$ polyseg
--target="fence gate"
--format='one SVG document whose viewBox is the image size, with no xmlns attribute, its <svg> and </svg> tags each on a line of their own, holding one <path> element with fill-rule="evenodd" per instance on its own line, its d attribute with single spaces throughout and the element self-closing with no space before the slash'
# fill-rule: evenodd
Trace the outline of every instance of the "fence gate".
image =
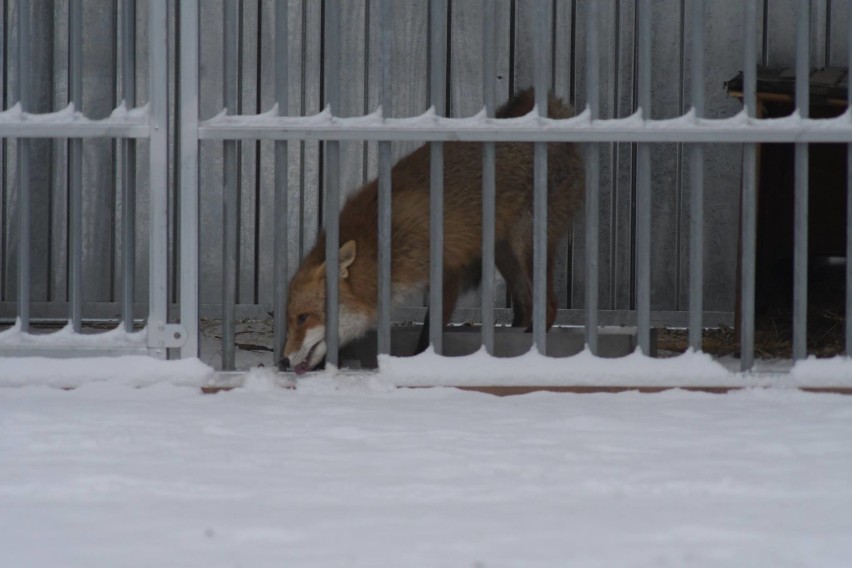
<svg viewBox="0 0 852 568">
<path fill-rule="evenodd" d="M 806 357 L 808 144 L 852 141 L 850 116 L 821 120 L 808 120 L 808 94 L 814 17 L 826 3 L 797 0 L 786 2 L 795 14 L 795 54 L 797 114 L 781 121 L 759 120 L 756 115 L 757 45 L 759 24 L 764 24 L 764 63 L 773 13 L 768 2 L 728 2 L 674 2 L 680 15 L 680 58 L 692 62 L 681 92 L 691 92 L 676 114 L 665 120 L 653 117 L 653 24 L 661 20 L 665 4 L 644 0 L 614 4 L 631 10 L 633 56 L 633 112 L 603 117 L 600 69 L 604 58 L 600 30 L 607 19 L 600 2 L 517 2 L 519 16 L 511 26 L 527 26 L 532 46 L 525 54 L 533 67 L 529 84 L 535 87 L 538 113 L 513 122 L 492 119 L 498 77 L 494 67 L 495 11 L 505 3 L 489 0 L 478 2 L 399 2 L 384 0 L 369 2 L 369 19 L 378 30 L 367 40 L 378 53 L 378 65 L 369 68 L 380 108 L 388 109 L 392 102 L 391 53 L 400 30 L 391 28 L 391 12 L 418 6 L 417 26 L 404 29 L 423 45 L 424 29 L 428 38 L 421 63 L 428 68 L 428 102 L 434 112 L 398 119 L 367 108 L 348 117 L 341 110 L 342 74 L 349 72 L 343 60 L 357 50 L 341 43 L 345 31 L 360 24 L 342 16 L 352 4 L 341 0 L 301 3 L 301 40 L 307 43 L 307 10 L 321 8 L 320 56 L 305 63 L 304 52 L 299 71 L 290 70 L 288 54 L 291 1 L 263 4 L 267 25 L 257 25 L 257 34 L 274 28 L 274 46 L 263 53 L 274 56 L 275 104 L 267 113 L 242 114 L 239 87 L 241 3 L 224 0 L 222 15 L 223 100 L 215 116 L 199 122 L 199 20 L 211 22 L 198 11 L 210 5 L 194 0 L 180 2 L 181 246 L 181 318 L 193 338 L 198 317 L 199 141 L 222 144 L 223 254 L 223 369 L 233 368 L 238 246 L 239 143 L 263 140 L 275 143 L 273 307 L 276 357 L 282 342 L 287 273 L 285 244 L 288 240 L 288 144 L 320 141 L 324 144 L 322 222 L 326 231 L 326 343 L 329 363 L 337 364 L 338 224 L 341 189 L 341 145 L 353 141 L 378 142 L 379 248 L 378 344 L 380 353 L 388 353 L 390 325 L 390 142 L 424 142 L 431 145 L 430 188 L 430 282 L 442 281 L 443 142 L 458 140 L 484 143 L 483 180 L 493 180 L 493 144 L 515 140 L 535 144 L 533 334 L 535 346 L 542 352 L 548 337 L 544 326 L 545 296 L 546 143 L 573 142 L 585 145 L 586 194 L 583 261 L 585 341 L 596 354 L 602 302 L 599 297 L 601 245 L 601 153 L 621 143 L 631 148 L 634 185 L 632 219 L 633 306 L 638 347 L 650 354 L 654 269 L 661 262 L 654 253 L 653 222 L 671 221 L 655 207 L 653 187 L 667 172 L 655 172 L 655 155 L 663 144 L 677 145 L 678 160 L 690 164 L 684 195 L 688 195 L 687 285 L 689 345 L 700 350 L 705 322 L 705 242 L 704 174 L 707 155 L 723 144 L 734 145 L 742 159 L 740 222 L 727 225 L 728 235 L 739 233 L 741 277 L 726 290 L 741 289 L 741 366 L 751 370 L 754 357 L 757 144 L 764 143 L 796 143 L 796 253 L 793 357 Z M 486 112 L 470 118 L 447 118 L 447 56 L 449 11 L 462 5 L 480 10 L 462 34 L 481 37 L 482 91 Z M 705 44 L 710 42 L 704 17 L 711 11 L 742 30 L 738 44 L 733 71 L 743 70 L 744 111 L 710 118 L 705 109 Z M 570 60 L 571 69 L 584 69 L 585 85 L 574 94 L 585 99 L 585 112 L 572 119 L 552 121 L 541 115 L 556 64 L 551 58 L 557 18 L 567 7 L 583 6 L 583 12 L 570 10 L 570 27 L 583 33 Z M 321 75 L 321 113 L 288 115 L 288 81 L 301 74 L 303 96 L 306 73 Z M 482 342 L 490 350 L 494 334 L 493 249 L 483 247 Z M 431 345 L 441 353 L 441 286 L 430 287 Z M 483 228 L 493 227 L 493 184 L 483 186 Z M 192 338 L 182 349 L 183 356 L 198 353 Z M 483 231 L 483 243 L 493 243 L 494 234 Z M 682 37 L 690 36 L 688 51 Z"/>
<path fill-rule="evenodd" d="M 46 23 L 31 16 L 55 9 L 53 4 L 19 0 L 1 3 L 4 17 L 0 42 L 4 49 L 16 42 L 15 63 L 17 67 L 17 92 L 12 99 L 4 86 L 4 111 L 0 112 L 0 142 L 6 155 L 13 152 L 16 157 L 17 202 L 9 201 L 14 211 L 8 216 L 15 226 L 8 239 L 17 241 L 16 249 L 4 242 L 7 260 L 16 252 L 16 325 L 0 334 L 0 355 L 24 356 L 41 355 L 60 356 L 146 354 L 165 359 L 168 348 L 183 346 L 187 336 L 183 326 L 167 323 L 168 236 L 168 57 L 168 17 L 166 0 L 148 1 L 148 104 L 136 105 L 136 43 L 137 9 L 135 0 L 121 0 L 121 54 L 121 91 L 124 99 L 106 119 L 87 119 L 83 102 L 84 3 L 80 0 L 67 1 L 67 108 L 51 113 L 30 112 L 33 98 L 41 95 L 32 77 L 35 58 L 31 33 L 36 23 L 43 32 Z M 110 267 L 84 271 L 84 227 L 90 234 L 93 221 L 85 216 L 83 197 L 83 163 L 84 142 L 96 139 L 114 140 L 120 156 L 121 249 L 120 306 L 122 327 L 103 333 L 81 333 L 84 308 L 84 283 L 104 279 Z M 33 208 L 31 180 L 51 166 L 35 160 L 32 148 L 37 139 L 52 140 L 54 151 L 67 152 L 67 175 L 57 183 L 53 196 L 61 195 L 67 208 L 67 273 L 65 301 L 42 302 L 39 312 L 52 311 L 51 319 L 68 319 L 68 326 L 58 333 L 30 333 L 43 317 L 31 318 L 34 260 L 40 269 L 59 270 L 48 253 L 48 258 L 33 258 L 32 235 L 33 218 L 48 219 L 48 231 L 54 219 L 52 208 Z M 138 141 L 147 142 L 149 183 L 148 202 L 148 312 L 144 329 L 134 333 L 134 307 L 136 267 L 136 158 Z M 3 53 L 1 59 L 7 63 L 11 54 Z M 55 311 L 60 306 L 66 314 L 64 318 Z M 6 97 L 16 104 L 6 106 Z"/>
</svg>

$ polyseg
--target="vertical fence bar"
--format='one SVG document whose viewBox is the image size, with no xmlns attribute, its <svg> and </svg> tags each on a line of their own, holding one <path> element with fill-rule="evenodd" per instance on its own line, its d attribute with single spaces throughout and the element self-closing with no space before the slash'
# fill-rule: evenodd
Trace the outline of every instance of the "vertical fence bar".
<svg viewBox="0 0 852 568">
<path fill-rule="evenodd" d="M 795 152 L 794 261 L 793 338 L 793 359 L 798 360 L 807 357 L 808 243 L 808 174 L 809 148 L 807 143 L 796 143 Z M 796 106 L 800 117 L 805 118 L 809 117 L 810 33 L 810 0 L 797 0 L 796 31 Z"/>
<path fill-rule="evenodd" d="M 326 363 L 331 366 L 338 367 L 339 289 L 339 273 L 338 254 L 340 245 L 339 230 L 340 178 L 340 141 L 330 139 L 326 144 L 326 198 L 325 202 L 326 240 Z M 325 63 L 326 77 L 325 81 L 327 105 L 333 115 L 340 112 L 340 90 L 339 71 L 340 49 L 340 9 L 339 0 L 326 0 L 325 20 L 326 54 Z"/>
<path fill-rule="evenodd" d="M 757 200 L 756 185 L 756 144 L 750 143 L 743 146 L 743 180 L 741 214 L 742 221 L 741 254 L 741 281 L 740 333 L 741 369 L 746 372 L 752 368 L 754 361 L 756 239 Z M 744 104 L 747 116 L 753 118 L 756 114 L 756 22 L 757 14 L 755 0 L 744 0 L 744 77 L 743 82 Z"/>
<path fill-rule="evenodd" d="M 224 145 L 223 176 L 224 180 L 223 193 L 223 273 L 222 370 L 233 370 L 235 365 L 235 310 L 237 290 L 238 249 L 239 185 L 239 169 L 238 142 L 234 140 L 225 140 Z M 227 114 L 237 114 L 239 110 L 239 86 L 238 74 L 240 43 L 239 0 L 225 0 L 223 21 L 224 27 L 224 68 L 223 99 Z"/>
<path fill-rule="evenodd" d="M 150 187 L 150 228 L 149 243 L 150 269 L 148 326 L 155 328 L 166 325 L 167 319 L 168 231 L 168 55 L 168 15 L 166 2 L 151 0 L 149 6 L 149 69 Z M 168 355 L 164 349 L 154 349 L 152 354 L 164 358 Z"/>
<path fill-rule="evenodd" d="M 180 204 L 180 321 L 187 334 L 186 341 L 181 349 L 181 358 L 199 357 L 199 242 L 198 130 L 199 110 L 199 9 L 198 0 L 181 0 L 180 5 L 180 30 L 181 40 L 180 49 L 181 87 L 179 100 L 180 110 Z"/>
<path fill-rule="evenodd" d="M 532 322 L 534 343 L 539 353 L 546 354 L 547 327 L 546 323 L 547 305 L 547 168 L 547 143 L 537 142 L 534 144 L 533 233 L 533 313 Z M 535 102 L 539 117 L 547 117 L 548 96 L 549 46 L 550 32 L 549 19 L 550 13 L 549 2 L 541 0 L 534 3 L 532 23 L 533 45 Z"/>
<path fill-rule="evenodd" d="M 704 147 L 700 144 L 693 144 L 690 148 L 690 195 L 689 296 L 689 346 L 695 351 L 702 351 L 703 312 L 703 278 L 704 228 Z M 691 17 L 692 31 L 691 58 L 691 94 L 693 111 L 696 123 L 704 116 L 704 0 L 693 0 Z"/>
<path fill-rule="evenodd" d="M 273 272 L 273 297 L 274 337 L 273 354 L 275 362 L 282 360 L 286 329 L 287 288 L 288 274 L 288 246 L 284 245 L 288 240 L 288 141 L 276 141 L 274 145 L 275 163 L 274 181 L 275 185 L 274 202 L 274 239 L 278 246 L 274 247 Z M 275 97 L 279 116 L 288 115 L 288 76 L 289 70 L 288 1 L 278 0 L 275 6 Z"/>
<path fill-rule="evenodd" d="M 852 357 L 852 144 L 847 144 L 847 204 L 846 215 L 847 231 L 846 254 L 846 309 L 845 332 L 845 351 L 847 357 Z M 847 17 L 847 60 L 852 67 L 852 2 L 850 2 Z M 852 109 L 852 89 L 847 87 L 848 107 Z M 850 113 L 850 121 L 852 121 L 852 113 Z"/>
<path fill-rule="evenodd" d="M 18 193 L 18 218 L 19 226 L 17 312 L 22 331 L 28 331 L 30 323 L 30 285 L 31 279 L 30 260 L 31 222 L 30 205 L 31 201 L 30 190 L 30 140 L 19 138 L 17 143 L 19 188 Z M 30 31 L 29 4 L 28 0 L 18 0 L 17 7 L 18 21 L 18 100 L 23 111 L 29 110 L 30 92 Z"/>
<path fill-rule="evenodd" d="M 639 142 L 637 150 L 636 211 L 636 291 L 637 313 L 637 333 L 639 349 L 646 355 L 651 354 L 650 329 L 651 278 L 650 272 L 651 254 L 651 166 L 650 144 Z M 638 7 L 638 100 L 643 120 L 651 120 L 651 6 L 650 0 L 640 0 Z"/>
<path fill-rule="evenodd" d="M 482 344 L 490 355 L 494 352 L 495 252 L 496 182 L 495 176 L 496 148 L 493 142 L 483 143 L 482 204 L 482 273 L 481 334 Z M 496 43 L 495 30 L 496 6 L 494 0 L 482 0 L 483 18 L 483 98 L 487 117 L 494 117 L 496 104 L 495 80 L 496 76 Z"/>
<path fill-rule="evenodd" d="M 392 204 L 391 145 L 390 141 L 378 141 L 378 275 L 377 346 L 379 354 L 390 354 L 391 348 L 390 322 L 391 318 L 391 208 Z M 381 0 L 379 18 L 379 50 L 380 68 L 379 101 L 383 117 L 391 116 L 391 88 L 392 8 L 391 0 Z"/>
<path fill-rule="evenodd" d="M 68 173 L 69 201 L 69 302 L 72 330 L 80 333 L 82 312 L 82 264 L 83 248 L 82 237 L 83 233 L 82 224 L 82 138 L 72 138 L 69 142 Z M 68 5 L 69 13 L 69 27 L 68 42 L 69 64 L 68 76 L 69 82 L 69 98 L 76 111 L 82 111 L 82 63 L 82 45 L 83 41 L 82 18 L 82 0 L 71 0 Z"/>
<path fill-rule="evenodd" d="M 8 213 L 7 200 L 7 150 L 9 141 L 5 138 L 0 138 L 0 299 L 7 300 L 6 291 L 8 244 L 6 232 L 6 223 Z M 7 40 L 9 32 L 8 27 L 8 12 L 6 0 L 0 0 L 0 77 L 4 81 L 0 88 L 0 109 L 7 110 L 9 93 L 8 84 L 8 59 Z"/>
<path fill-rule="evenodd" d="M 431 142 L 430 147 L 430 250 L 429 337 L 433 350 L 440 355 L 443 351 L 442 345 L 443 331 L 443 251 L 444 247 L 443 222 L 444 193 L 443 174 L 443 142 Z M 440 116 L 446 113 L 445 103 L 446 73 L 446 0 L 430 0 L 430 100 L 436 114 Z"/>
<path fill-rule="evenodd" d="M 586 150 L 586 226 L 585 237 L 586 241 L 585 276 L 586 346 L 593 355 L 598 355 L 598 334 L 599 222 L 600 152 L 600 146 L 596 144 L 588 144 Z M 597 120 L 599 115 L 599 3 L 594 1 L 587 3 L 586 75 L 586 94 L 590 120 Z"/>
<path fill-rule="evenodd" d="M 122 273 L 122 318 L 126 332 L 133 332 L 134 318 L 135 278 L 136 230 L 136 144 L 135 140 L 128 138 L 120 141 L 122 169 Z M 123 6 L 122 29 L 122 88 L 125 104 L 128 109 L 136 107 L 136 0 L 124 0 Z"/>
</svg>

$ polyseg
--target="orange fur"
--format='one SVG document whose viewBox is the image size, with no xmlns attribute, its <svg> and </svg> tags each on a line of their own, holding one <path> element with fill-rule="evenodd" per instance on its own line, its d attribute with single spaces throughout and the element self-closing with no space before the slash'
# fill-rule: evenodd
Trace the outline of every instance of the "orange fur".
<svg viewBox="0 0 852 568">
<path fill-rule="evenodd" d="M 532 263 L 533 145 L 529 143 L 496 143 L 496 265 L 507 282 L 515 308 L 515 325 L 530 327 L 532 307 Z M 448 322 L 462 289 L 479 283 L 481 263 L 481 224 L 482 152 L 480 143 L 450 142 L 444 144 L 444 322 Z M 423 290 L 429 283 L 429 146 L 424 145 L 398 162 L 392 170 L 392 211 L 391 278 L 395 299 L 407 290 Z M 355 241 L 355 253 L 340 280 L 341 321 L 353 315 L 363 316 L 356 331 L 360 334 L 375 322 L 377 298 L 377 181 L 372 181 L 350 196 L 340 213 L 340 244 Z M 548 147 L 548 289 L 547 327 L 555 320 L 557 306 L 553 285 L 553 266 L 556 250 L 570 228 L 570 222 L 582 199 L 584 182 L 582 162 L 574 144 L 552 142 Z M 287 358 L 303 349 L 307 331 L 325 324 L 325 234 L 321 235 L 291 281 L 288 304 L 288 334 L 284 352 Z M 498 111 L 497 116 L 503 118 L 523 116 L 533 110 L 534 94 L 529 90 L 520 93 Z M 564 118 L 571 116 L 573 110 L 558 98 L 550 96 L 548 112 L 549 117 Z M 341 330 L 341 342 L 353 339 Z M 309 369 L 317 363 L 308 361 Z"/>
</svg>

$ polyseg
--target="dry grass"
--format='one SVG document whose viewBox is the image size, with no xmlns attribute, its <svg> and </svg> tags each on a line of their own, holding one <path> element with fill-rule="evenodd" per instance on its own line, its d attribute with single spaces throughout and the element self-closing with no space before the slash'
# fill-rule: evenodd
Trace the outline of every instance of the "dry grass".
<svg viewBox="0 0 852 568">
<path fill-rule="evenodd" d="M 789 310 L 776 309 L 757 318 L 755 334 L 755 356 L 761 358 L 792 358 L 792 319 Z M 808 323 L 808 353 L 820 357 L 829 357 L 845 353 L 845 318 L 832 310 L 811 310 Z M 740 353 L 739 337 L 733 328 L 724 327 L 716 329 L 706 329 L 703 333 L 703 351 L 714 356 L 728 356 L 739 357 Z M 657 329 L 658 351 L 663 355 L 681 353 L 688 349 L 688 331 L 680 329 Z"/>
</svg>

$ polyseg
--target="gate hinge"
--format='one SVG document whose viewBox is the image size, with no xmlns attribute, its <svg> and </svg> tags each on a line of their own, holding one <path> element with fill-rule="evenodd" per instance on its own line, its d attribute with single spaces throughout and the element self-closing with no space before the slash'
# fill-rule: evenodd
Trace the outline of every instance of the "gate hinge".
<svg viewBox="0 0 852 568">
<path fill-rule="evenodd" d="M 148 337 L 147 339 L 149 348 L 177 348 L 183 346 L 187 340 L 187 333 L 184 327 L 179 324 L 170 324 L 158 323 L 148 326 Z"/>
</svg>

